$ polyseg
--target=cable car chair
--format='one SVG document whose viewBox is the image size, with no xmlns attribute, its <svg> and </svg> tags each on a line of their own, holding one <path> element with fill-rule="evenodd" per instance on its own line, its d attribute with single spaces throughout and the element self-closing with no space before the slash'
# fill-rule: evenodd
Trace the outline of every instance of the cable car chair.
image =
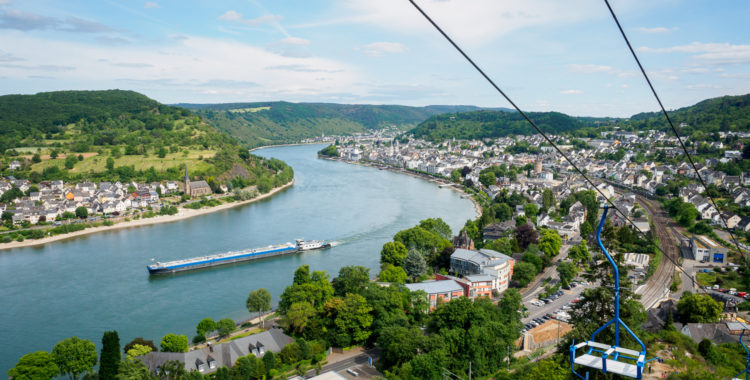
<svg viewBox="0 0 750 380">
<path fill-rule="evenodd" d="M 745 349 L 746 353 L 746 369 L 741 372 L 734 377 L 733 380 L 741 380 L 740 376 L 744 374 L 744 379 L 746 380 L 750 380 L 750 352 L 747 347 L 744 343 L 742 339 L 744 335 L 745 331 L 744 329 L 739 337 L 739 341 L 743 348 Z"/>
<path fill-rule="evenodd" d="M 609 206 L 605 206 L 601 220 L 596 232 L 597 243 L 614 269 L 614 278 L 615 282 L 614 291 L 615 313 L 614 318 L 609 321 L 593 333 L 590 340 L 576 344 L 574 340 L 570 347 L 571 372 L 581 379 L 588 380 L 589 375 L 587 371 L 585 377 L 575 371 L 575 365 L 591 368 L 606 373 L 613 373 L 641 380 L 645 364 L 655 358 L 646 361 L 646 347 L 642 342 L 620 318 L 619 295 L 620 290 L 619 283 L 619 271 L 617 265 L 602 243 L 601 238 L 601 231 L 605 222 Z M 620 347 L 620 330 L 621 326 L 634 338 L 641 347 L 640 351 Z M 615 328 L 615 341 L 613 345 L 596 342 L 595 338 L 600 332 L 614 323 Z M 576 356 L 579 349 L 584 353 Z"/>
</svg>

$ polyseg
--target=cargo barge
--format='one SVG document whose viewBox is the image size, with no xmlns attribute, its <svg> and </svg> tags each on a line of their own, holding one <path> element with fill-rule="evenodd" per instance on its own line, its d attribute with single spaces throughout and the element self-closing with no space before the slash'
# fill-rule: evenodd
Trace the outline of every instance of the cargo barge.
<svg viewBox="0 0 750 380">
<path fill-rule="evenodd" d="M 289 243 L 245 250 L 241 251 L 234 251 L 212 255 L 198 257 L 165 262 L 157 262 L 147 266 L 149 274 L 165 274 L 210 267 L 284 255 L 302 251 L 329 248 L 332 244 L 322 241 L 306 241 L 298 239 L 293 243 Z"/>
</svg>

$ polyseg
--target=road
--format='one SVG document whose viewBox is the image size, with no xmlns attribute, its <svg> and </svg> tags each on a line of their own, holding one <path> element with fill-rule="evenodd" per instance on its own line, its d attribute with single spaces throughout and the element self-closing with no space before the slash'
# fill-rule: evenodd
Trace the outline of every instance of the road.
<svg viewBox="0 0 750 380">
<path fill-rule="evenodd" d="M 356 356 L 347 357 L 333 363 L 323 366 L 320 373 L 330 372 L 333 371 L 348 379 L 361 378 L 370 378 L 382 376 L 376 369 L 369 367 L 368 360 L 369 356 L 373 356 L 373 360 L 378 357 L 374 350 L 368 350 Z M 310 370 L 304 376 L 308 378 L 316 375 L 315 370 Z M 357 372 L 359 376 L 354 376 L 346 371 L 347 369 L 351 369 Z"/>
<path fill-rule="evenodd" d="M 555 263 L 544 269 L 542 273 L 536 276 L 534 281 L 521 291 L 522 298 L 524 302 L 530 301 L 536 298 L 536 295 L 540 292 L 544 290 L 543 280 L 547 278 L 557 279 L 558 275 L 556 263 L 562 261 L 567 258 L 568 251 L 571 246 L 564 244 L 561 248 L 559 256 L 555 256 Z"/>
<path fill-rule="evenodd" d="M 654 231 L 660 242 L 660 247 L 663 253 L 663 257 L 659 266 L 643 287 L 642 286 L 635 292 L 641 295 L 641 302 L 647 310 L 656 306 L 659 301 L 666 298 L 669 294 L 669 290 L 676 267 L 674 263 L 679 260 L 679 242 L 676 238 L 678 233 L 674 230 L 676 225 L 658 202 L 647 199 L 639 195 L 637 198 L 639 204 L 643 206 L 647 211 L 654 227 Z M 688 285 L 683 278 L 683 285 Z"/>
</svg>

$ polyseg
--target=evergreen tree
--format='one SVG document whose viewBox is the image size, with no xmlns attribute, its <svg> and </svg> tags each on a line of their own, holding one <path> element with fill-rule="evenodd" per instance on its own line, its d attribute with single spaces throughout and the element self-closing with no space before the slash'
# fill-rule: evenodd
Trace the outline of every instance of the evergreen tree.
<svg viewBox="0 0 750 380">
<path fill-rule="evenodd" d="M 99 378 L 102 380 L 114 380 L 117 374 L 120 360 L 121 358 L 119 337 L 117 331 L 107 331 L 103 334 L 100 361 Z"/>
</svg>

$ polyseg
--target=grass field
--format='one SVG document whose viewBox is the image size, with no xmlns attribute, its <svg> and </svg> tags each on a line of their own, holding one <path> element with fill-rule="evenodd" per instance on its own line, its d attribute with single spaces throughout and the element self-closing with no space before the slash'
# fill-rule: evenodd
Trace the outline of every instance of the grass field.
<svg viewBox="0 0 750 380">
<path fill-rule="evenodd" d="M 750 289 L 745 289 L 741 282 L 739 274 L 736 272 L 731 271 L 724 273 L 715 272 L 705 273 L 697 273 L 696 277 L 698 282 L 701 286 L 711 286 L 717 283 L 722 288 L 728 289 L 733 288 L 737 289 L 739 291 L 746 291 Z"/>
<path fill-rule="evenodd" d="M 115 159 L 115 167 L 124 166 L 134 166 L 136 170 L 144 170 L 153 166 L 157 171 L 162 171 L 171 167 L 188 165 L 191 171 L 197 172 L 209 169 L 211 165 L 201 159 L 209 158 L 214 156 L 216 152 L 212 150 L 189 150 L 186 155 L 184 152 L 166 154 L 165 158 L 159 158 L 156 154 L 150 153 L 148 157 L 140 155 L 124 155 Z M 84 156 L 89 156 L 82 161 L 78 161 L 70 172 L 75 173 L 100 172 L 106 171 L 106 161 L 109 156 L 105 155 L 97 155 L 93 153 L 84 153 Z M 46 168 L 55 165 L 63 169 L 65 164 L 65 159 L 61 158 L 56 159 L 44 159 L 40 162 L 32 165 L 32 170 L 41 172 Z"/>
</svg>

